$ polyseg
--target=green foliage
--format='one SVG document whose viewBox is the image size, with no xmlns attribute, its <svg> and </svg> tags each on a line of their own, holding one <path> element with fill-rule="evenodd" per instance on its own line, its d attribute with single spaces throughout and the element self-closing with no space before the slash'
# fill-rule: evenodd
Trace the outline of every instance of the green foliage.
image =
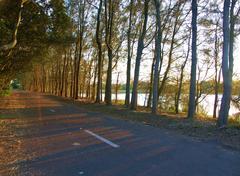
<svg viewBox="0 0 240 176">
<path fill-rule="evenodd" d="M 71 20 L 69 16 L 67 14 L 66 8 L 64 2 L 64 0 L 51 0 L 48 5 L 49 10 L 51 14 L 49 17 L 50 18 L 49 29 L 50 30 L 49 35 L 49 41 L 53 43 L 54 44 L 62 44 L 67 43 L 71 41 L 71 30 L 70 32 L 71 26 Z"/>
<path fill-rule="evenodd" d="M 13 81 L 12 79 L 11 85 L 12 89 L 21 89 L 21 85 L 18 79 L 14 79 Z"/>
<path fill-rule="evenodd" d="M 0 97 L 9 96 L 11 95 L 12 90 L 11 86 L 7 86 L 3 88 L 0 92 Z"/>
<path fill-rule="evenodd" d="M 26 3 L 22 8 L 21 16 L 19 16 L 20 6 L 18 1 L 12 1 L 5 4 L 5 11 L 1 12 L 0 21 L 0 35 L 3 36 L 0 40 L 0 46 L 5 45 L 13 41 L 12 37 L 16 27 L 17 20 L 21 17 L 21 22 L 17 34 L 17 45 L 12 49 L 0 52 L 0 81 L 1 79 L 0 92 L 5 90 L 9 85 L 11 80 L 15 77 L 17 73 L 21 72 L 23 69 L 28 67 L 30 62 L 33 58 L 41 53 L 42 48 L 46 47 L 45 42 L 47 35 L 46 36 L 48 17 L 44 12 L 44 8 L 38 4 L 33 2 Z"/>
</svg>

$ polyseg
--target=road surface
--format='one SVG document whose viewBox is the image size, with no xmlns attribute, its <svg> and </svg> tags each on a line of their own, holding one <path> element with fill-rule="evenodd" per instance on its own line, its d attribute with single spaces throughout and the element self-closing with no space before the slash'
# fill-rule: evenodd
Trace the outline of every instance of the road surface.
<svg viewBox="0 0 240 176">
<path fill-rule="evenodd" d="M 202 142 L 189 137 L 176 134 L 172 132 L 138 123 L 119 120 L 103 114 L 85 111 L 80 105 L 76 105 L 62 101 L 58 101 L 56 98 L 42 94 L 26 92 L 16 92 L 10 97 L 2 100 L 0 109 L 2 120 L 5 116 L 12 119 L 15 130 L 14 139 L 18 141 L 18 144 L 9 158 L 16 155 L 11 161 L 0 164 L 0 175 L 41 176 L 41 175 L 54 176 L 77 176 L 81 175 L 86 176 L 240 176 L 240 153 L 223 147 L 215 142 L 211 141 Z M 3 146 L 0 152 L 7 153 Z M 3 140 L 4 134 L 0 134 Z"/>
</svg>

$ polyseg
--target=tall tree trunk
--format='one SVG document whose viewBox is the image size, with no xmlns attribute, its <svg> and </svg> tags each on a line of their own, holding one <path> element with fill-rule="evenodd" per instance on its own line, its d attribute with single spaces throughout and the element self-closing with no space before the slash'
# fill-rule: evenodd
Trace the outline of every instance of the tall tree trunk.
<svg viewBox="0 0 240 176">
<path fill-rule="evenodd" d="M 155 44 L 155 49 L 156 55 L 155 53 L 156 59 L 156 61 L 154 69 L 154 73 L 153 88 L 153 94 L 152 109 L 152 113 L 155 114 L 157 113 L 158 103 L 158 97 L 159 91 L 158 93 L 159 73 L 159 68 L 161 57 L 161 42 L 162 38 L 161 25 L 160 8 L 160 1 L 158 0 L 154 0 L 156 11 L 156 16 L 157 30 L 157 34 Z"/>
<path fill-rule="evenodd" d="M 91 82 L 92 76 L 91 72 L 92 74 L 92 69 L 93 59 L 91 59 L 90 62 L 88 70 L 88 75 L 87 90 L 86 96 L 89 100 L 90 99 L 91 89 Z"/>
<path fill-rule="evenodd" d="M 221 104 L 218 121 L 218 125 L 221 129 L 227 125 L 228 117 L 230 106 L 231 95 L 232 89 L 232 83 L 233 63 L 233 55 L 234 35 L 234 28 L 235 24 L 234 13 L 234 8 L 237 1 L 233 0 L 231 4 L 230 17 L 230 30 L 229 27 L 229 16 L 230 0 L 225 0 L 224 2 L 223 23 L 223 39 L 224 37 L 223 46 L 222 69 L 223 77 L 223 94 Z"/>
<path fill-rule="evenodd" d="M 95 65 L 94 78 L 92 87 L 91 98 L 93 101 L 95 99 L 96 89 L 96 85 L 97 71 L 98 66 L 96 63 Z"/>
<path fill-rule="evenodd" d="M 77 43 L 79 43 L 78 52 L 78 58 L 76 64 L 76 70 L 75 75 L 76 73 L 75 80 L 75 84 L 74 99 L 78 99 L 79 89 L 79 84 L 80 68 L 81 60 L 82 56 L 83 42 L 83 36 L 85 28 L 85 9 L 86 1 L 84 0 L 83 5 L 81 2 L 79 5 L 79 23 L 80 27 L 79 28 L 79 38 Z"/>
<path fill-rule="evenodd" d="M 150 108 L 152 103 L 152 96 L 153 84 L 154 70 L 155 63 L 156 59 L 156 55 L 155 53 L 152 61 L 152 63 L 150 77 L 149 89 L 148 94 L 149 92 L 148 96 L 147 101 L 147 107 Z M 155 40 L 155 44 L 157 41 L 158 40 Z M 156 44 L 155 45 L 156 47 Z M 155 52 L 156 54 L 156 51 Z"/>
<path fill-rule="evenodd" d="M 74 97 L 76 93 L 75 94 L 76 88 L 76 79 L 77 67 L 78 53 L 78 41 L 79 41 L 78 39 L 75 45 L 74 59 L 73 62 L 72 77 L 73 75 L 72 79 L 73 83 L 72 81 L 72 89 L 71 93 L 72 93 L 71 95 L 73 96 L 71 96 L 74 100 Z"/>
<path fill-rule="evenodd" d="M 139 77 L 140 67 L 140 65 L 142 54 L 144 47 L 144 40 L 146 33 L 148 17 L 149 3 L 150 0 L 145 0 L 144 5 L 144 22 L 141 34 L 140 35 L 138 42 L 137 52 L 135 68 L 134 77 L 133 87 L 131 101 L 131 109 L 135 110 L 137 106 L 137 99 L 138 93 L 137 93 Z"/>
<path fill-rule="evenodd" d="M 176 13 L 175 20 L 173 28 L 173 31 L 171 37 L 171 41 L 168 57 L 168 64 L 166 69 L 164 73 L 163 80 L 162 78 L 161 84 L 158 91 L 159 91 L 158 98 L 159 98 L 162 93 L 163 90 L 168 78 L 168 74 L 171 68 L 173 57 L 174 46 L 176 42 L 175 40 L 175 36 L 176 36 L 180 28 L 182 23 L 179 22 L 180 14 L 180 8 L 182 4 L 183 3 L 179 2 L 176 5 Z"/>
<path fill-rule="evenodd" d="M 62 61 L 61 59 L 58 65 L 58 78 L 57 76 L 58 81 L 57 94 L 59 97 L 60 95 L 60 91 L 62 82 L 60 81 L 62 81 L 61 76 L 62 76 L 61 73 L 61 61 Z"/>
<path fill-rule="evenodd" d="M 111 105 L 112 101 L 111 102 L 112 90 L 112 64 L 113 54 L 112 39 L 114 20 L 114 5 L 115 7 L 114 0 L 112 3 L 112 0 L 106 0 L 104 1 L 105 5 L 105 33 L 106 31 L 105 40 L 107 48 L 108 56 L 108 64 L 107 75 L 105 91 L 105 102 L 107 105 Z"/>
<path fill-rule="evenodd" d="M 131 0 L 130 2 L 130 6 L 129 21 L 127 35 L 127 63 L 126 84 L 126 88 L 125 105 L 128 106 L 129 106 L 130 98 L 130 87 L 131 71 L 131 39 L 132 23 L 132 18 L 133 8 L 134 0 Z"/>
<path fill-rule="evenodd" d="M 213 118 L 216 118 L 217 117 L 217 113 L 218 99 L 219 84 L 218 83 L 218 77 L 220 77 L 220 75 L 218 75 L 218 62 L 219 48 L 218 31 L 218 22 L 217 22 L 215 30 L 215 38 L 214 55 L 214 62 L 215 72 L 215 76 L 214 83 L 215 81 L 214 90 L 215 94 L 214 101 L 213 114 Z"/>
<path fill-rule="evenodd" d="M 71 74 L 70 73 L 71 78 L 70 91 L 70 97 L 72 98 L 73 97 L 73 93 L 74 81 L 75 80 L 74 75 L 74 70 L 75 72 L 74 65 L 75 61 L 72 60 L 72 58 L 70 58 L 70 68 L 71 72 L 70 70 Z"/>
<path fill-rule="evenodd" d="M 101 88 L 102 72 L 102 47 L 100 35 L 101 35 L 100 32 L 100 25 L 101 21 L 100 20 L 102 8 L 102 0 L 100 0 L 98 10 L 97 19 L 96 36 L 96 40 L 98 48 L 98 73 L 97 88 L 96 103 L 100 103 L 101 101 Z"/>
<path fill-rule="evenodd" d="M 65 97 L 68 97 L 68 84 L 69 70 L 69 63 L 71 56 L 71 49 L 69 52 L 69 57 L 68 54 L 66 59 L 67 59 L 66 63 L 67 61 L 66 66 L 66 70 L 65 77 L 64 80 L 65 78 L 64 82 L 65 80 L 64 94 Z"/>
<path fill-rule="evenodd" d="M 190 50 L 191 32 L 190 32 L 188 40 L 188 45 L 187 54 L 185 59 L 181 67 L 180 79 L 179 80 L 179 85 L 176 97 L 175 104 L 175 113 L 178 114 L 179 112 L 179 105 L 182 89 L 182 87 L 184 75 L 184 71 L 187 61 L 189 57 Z"/>
<path fill-rule="evenodd" d="M 196 78 L 197 60 L 197 12 L 198 14 L 197 5 L 197 0 L 192 0 L 192 57 L 191 70 L 190 87 L 189 99 L 188 112 L 188 118 L 194 118 L 195 114 L 195 107 L 196 109 L 195 103 L 196 85 Z"/>
<path fill-rule="evenodd" d="M 65 50 L 64 62 L 63 63 L 63 67 L 61 79 L 62 79 L 61 82 L 60 95 L 63 96 L 64 85 L 65 81 L 63 80 L 65 80 L 66 68 L 66 59 L 67 55 Z"/>
<path fill-rule="evenodd" d="M 84 66 L 83 77 L 82 82 L 81 86 L 82 84 L 81 89 L 81 98 L 85 97 L 84 96 L 84 93 L 86 98 L 86 93 L 87 95 L 86 90 L 86 80 L 88 75 L 87 74 L 87 70 L 88 72 L 87 67 L 87 63 L 85 60 Z"/>
<path fill-rule="evenodd" d="M 215 92 L 214 105 L 213 114 L 213 118 L 217 118 L 217 114 L 218 100 L 219 102 L 218 97 L 219 87 L 221 79 L 221 75 L 222 69 L 221 66 L 218 73 L 217 81 L 215 83 Z"/>
<path fill-rule="evenodd" d="M 119 80 L 120 72 L 118 72 L 117 77 L 115 89 L 115 103 L 117 103 L 118 99 L 118 94 L 119 84 Z"/>
</svg>

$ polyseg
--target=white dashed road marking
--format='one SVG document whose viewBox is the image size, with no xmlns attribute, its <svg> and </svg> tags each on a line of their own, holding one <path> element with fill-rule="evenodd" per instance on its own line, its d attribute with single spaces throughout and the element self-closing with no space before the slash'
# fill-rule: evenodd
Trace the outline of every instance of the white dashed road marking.
<svg viewBox="0 0 240 176">
<path fill-rule="evenodd" d="M 105 143 L 115 148 L 119 148 L 120 146 L 102 137 L 96 134 L 89 130 L 84 130 L 85 132 L 91 135 Z"/>
<path fill-rule="evenodd" d="M 81 171 L 77 174 L 82 175 L 85 173 L 82 171 Z"/>
<path fill-rule="evenodd" d="M 81 144 L 79 142 L 75 142 L 71 145 L 75 146 L 79 146 Z"/>
<path fill-rule="evenodd" d="M 57 112 L 53 109 L 50 109 L 51 112 Z"/>
</svg>

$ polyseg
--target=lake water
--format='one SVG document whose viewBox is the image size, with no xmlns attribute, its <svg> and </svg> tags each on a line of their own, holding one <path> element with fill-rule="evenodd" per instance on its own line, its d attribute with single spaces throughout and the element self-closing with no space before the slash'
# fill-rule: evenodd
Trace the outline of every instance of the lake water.
<svg viewBox="0 0 240 176">
<path fill-rule="evenodd" d="M 205 99 L 200 103 L 201 107 L 203 107 L 207 115 L 211 116 L 213 115 L 213 111 L 214 101 L 215 95 L 207 95 Z M 147 102 L 147 99 L 148 95 L 141 93 L 139 93 L 138 96 L 138 105 L 141 106 L 146 106 Z M 233 115 L 240 112 L 240 110 L 235 107 L 232 104 L 229 111 L 229 115 Z M 125 93 L 119 93 L 118 96 L 118 100 L 125 100 Z M 219 95 L 218 98 L 219 98 L 218 105 L 217 113 L 218 113 L 220 106 L 222 95 Z M 115 94 L 112 94 L 112 100 L 115 100 Z M 103 95 L 103 100 L 104 98 L 104 93 Z M 131 98 L 131 95 L 130 96 Z"/>
</svg>

